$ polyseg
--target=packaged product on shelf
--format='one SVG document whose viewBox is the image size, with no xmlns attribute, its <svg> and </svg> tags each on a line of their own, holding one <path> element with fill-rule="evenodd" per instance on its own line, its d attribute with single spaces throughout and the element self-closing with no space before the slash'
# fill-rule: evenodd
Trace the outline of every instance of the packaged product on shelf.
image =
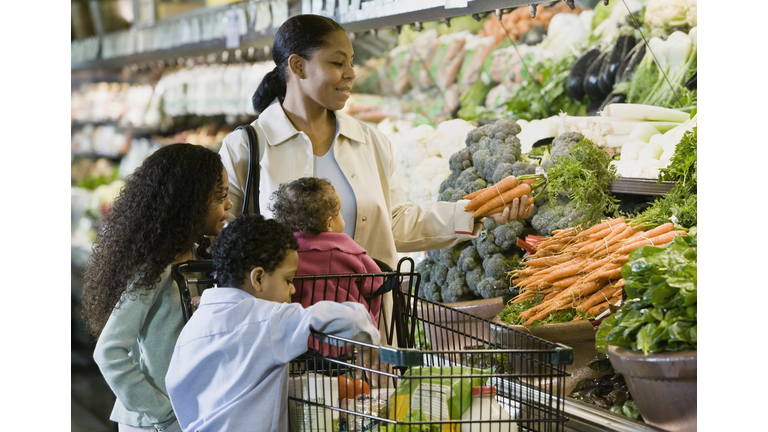
<svg viewBox="0 0 768 432">
<path fill-rule="evenodd" d="M 470 34 L 468 30 L 463 32 L 441 35 L 435 42 L 436 48 L 433 56 L 428 61 L 429 77 L 435 80 L 435 84 L 440 88 L 444 90 L 456 83 L 458 74 L 464 59 L 464 49 L 466 42 L 466 37 Z"/>
<path fill-rule="evenodd" d="M 495 45 L 495 39 L 492 37 L 483 37 L 471 34 L 466 36 L 466 41 L 464 51 L 464 58 L 457 79 L 457 83 L 460 91 L 464 91 L 481 78 L 481 74 L 483 70 L 490 66 L 490 62 L 489 57 Z M 490 76 L 486 74 L 487 75 L 481 79 L 490 82 Z"/>
<path fill-rule="evenodd" d="M 438 33 L 436 29 L 424 30 L 410 45 L 407 64 L 409 80 L 413 88 L 420 90 L 424 90 L 437 85 L 436 80 L 430 75 L 429 66 L 435 53 L 437 48 Z"/>
<path fill-rule="evenodd" d="M 410 87 L 410 83 L 408 71 L 408 66 L 410 59 L 410 45 L 400 45 L 391 50 L 389 53 L 386 66 L 380 69 L 381 88 L 389 91 L 388 95 L 397 96 L 404 94 Z"/>
</svg>

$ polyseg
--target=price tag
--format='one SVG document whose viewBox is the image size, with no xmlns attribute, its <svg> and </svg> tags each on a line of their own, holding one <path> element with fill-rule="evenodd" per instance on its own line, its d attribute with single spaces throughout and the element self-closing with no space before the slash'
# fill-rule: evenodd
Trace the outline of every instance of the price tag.
<svg viewBox="0 0 768 432">
<path fill-rule="evenodd" d="M 229 49 L 233 49 L 240 46 L 240 31 L 239 14 L 236 9 L 231 9 L 226 12 L 225 18 L 226 22 L 225 30 L 226 48 Z"/>
</svg>

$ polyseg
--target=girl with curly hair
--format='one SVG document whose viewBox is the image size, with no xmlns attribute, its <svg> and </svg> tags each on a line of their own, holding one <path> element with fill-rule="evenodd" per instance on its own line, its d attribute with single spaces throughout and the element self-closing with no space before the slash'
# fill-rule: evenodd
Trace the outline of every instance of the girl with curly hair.
<svg viewBox="0 0 768 432">
<path fill-rule="evenodd" d="M 338 193 L 328 179 L 313 177 L 303 177 L 282 185 L 273 194 L 270 206 L 274 219 L 293 231 L 299 245 L 298 253 L 299 257 L 297 276 L 331 275 L 377 273 L 382 270 L 360 245 L 344 232 L 345 224 L 342 214 L 342 204 Z M 296 291 L 292 297 L 292 302 L 298 302 L 307 307 L 320 301 L 327 300 L 339 302 L 352 301 L 363 304 L 370 312 L 374 323 L 378 322 L 381 305 L 381 296 L 371 298 L 373 293 L 382 282 L 381 277 L 364 279 L 348 278 L 296 281 Z M 329 354 L 326 346 L 324 354 Z"/>
<path fill-rule="evenodd" d="M 135 171 L 126 178 L 125 185 L 105 220 L 86 267 L 83 291 L 82 309 L 89 331 L 97 338 L 94 357 L 105 379 L 117 398 L 110 419 L 118 423 L 118 431 L 149 430 L 180 431 L 165 387 L 165 378 L 175 343 L 183 325 L 183 319 L 179 291 L 171 276 L 171 266 L 177 262 L 210 257 L 204 250 L 211 244 L 205 236 L 217 236 L 226 223 L 232 203 L 228 196 L 228 176 L 217 153 L 200 146 L 189 144 L 172 144 L 159 149 L 145 159 Z"/>
</svg>

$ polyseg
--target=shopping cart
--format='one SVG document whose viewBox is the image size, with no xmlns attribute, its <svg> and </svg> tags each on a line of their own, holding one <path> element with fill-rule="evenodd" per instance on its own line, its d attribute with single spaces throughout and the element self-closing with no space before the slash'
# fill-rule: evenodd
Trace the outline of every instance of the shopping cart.
<svg viewBox="0 0 768 432">
<path fill-rule="evenodd" d="M 354 353 L 350 358 L 334 358 L 310 351 L 290 364 L 289 411 L 291 431 L 418 431 L 441 432 L 488 431 L 563 431 L 566 418 L 564 414 L 564 390 L 565 366 L 572 363 L 573 351 L 569 347 L 538 338 L 418 297 L 420 277 L 417 273 L 400 271 L 405 263 L 413 270 L 413 261 L 404 257 L 392 277 L 399 289 L 393 290 L 392 329 L 397 336 L 395 345 L 389 337 L 387 346 L 376 346 L 318 333 L 312 335 L 326 342 L 346 347 Z M 366 360 L 378 359 L 378 365 L 365 366 Z"/>
</svg>

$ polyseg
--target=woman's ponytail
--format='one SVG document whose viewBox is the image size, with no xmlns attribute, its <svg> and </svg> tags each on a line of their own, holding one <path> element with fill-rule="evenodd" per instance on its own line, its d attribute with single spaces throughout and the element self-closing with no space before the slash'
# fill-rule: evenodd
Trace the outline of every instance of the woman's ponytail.
<svg viewBox="0 0 768 432">
<path fill-rule="evenodd" d="M 280 102 L 284 100 L 286 93 L 286 84 L 284 72 L 281 68 L 276 66 L 273 70 L 267 73 L 263 78 L 257 89 L 254 93 L 252 99 L 253 108 L 258 115 L 262 112 L 273 102 L 275 98 L 279 98 Z"/>
</svg>

